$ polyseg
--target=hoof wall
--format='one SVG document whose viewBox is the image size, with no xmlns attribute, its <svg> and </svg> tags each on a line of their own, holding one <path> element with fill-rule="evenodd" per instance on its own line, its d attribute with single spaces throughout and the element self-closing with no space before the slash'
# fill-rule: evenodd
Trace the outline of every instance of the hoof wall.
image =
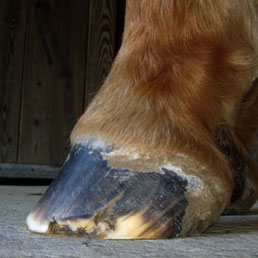
<svg viewBox="0 0 258 258">
<path fill-rule="evenodd" d="M 84 144 L 77 144 L 72 148 L 68 158 L 58 176 L 53 182 L 27 218 L 26 226 L 30 231 L 41 234 L 74 235 L 110 239 L 133 239 L 156 238 L 169 238 L 178 236 L 191 230 L 196 223 L 196 216 L 192 215 L 190 217 L 193 221 L 193 226 L 190 221 L 185 222 L 185 215 L 189 205 L 186 195 L 189 187 L 188 177 L 180 175 L 177 171 L 163 167 L 158 171 L 139 172 L 131 169 L 111 166 L 106 156 L 112 149 L 96 146 L 90 141 Z M 188 228 L 184 228 L 185 223 Z"/>
</svg>

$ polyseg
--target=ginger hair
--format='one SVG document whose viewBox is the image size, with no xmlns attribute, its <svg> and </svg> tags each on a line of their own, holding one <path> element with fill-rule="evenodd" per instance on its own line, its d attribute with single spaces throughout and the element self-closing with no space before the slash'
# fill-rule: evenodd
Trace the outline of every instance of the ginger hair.
<svg viewBox="0 0 258 258">
<path fill-rule="evenodd" d="M 159 155 L 169 155 L 175 153 L 189 154 L 211 166 L 217 166 L 215 170 L 227 170 L 227 162 L 214 142 L 214 134 L 219 126 L 231 124 L 240 105 L 243 97 L 252 88 L 252 80 L 257 77 L 258 49 L 256 1 L 245 0 L 127 0 L 126 9 L 125 27 L 122 45 L 109 74 L 101 89 L 75 127 L 71 136 L 72 144 L 92 136 L 101 137 L 119 146 L 131 146 L 142 152 L 155 153 Z"/>
</svg>

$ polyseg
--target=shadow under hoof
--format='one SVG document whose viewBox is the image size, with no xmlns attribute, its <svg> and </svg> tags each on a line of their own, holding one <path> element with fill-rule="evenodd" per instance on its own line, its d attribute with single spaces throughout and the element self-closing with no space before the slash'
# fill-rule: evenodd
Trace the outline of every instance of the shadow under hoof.
<svg viewBox="0 0 258 258">
<path fill-rule="evenodd" d="M 216 223 L 207 230 L 206 229 L 205 235 L 210 235 L 210 234 L 214 235 L 232 234 L 249 233 L 254 232 L 258 232 L 258 212 L 257 215 L 245 215 L 225 216 L 221 216 L 218 221 L 217 223 Z"/>
</svg>

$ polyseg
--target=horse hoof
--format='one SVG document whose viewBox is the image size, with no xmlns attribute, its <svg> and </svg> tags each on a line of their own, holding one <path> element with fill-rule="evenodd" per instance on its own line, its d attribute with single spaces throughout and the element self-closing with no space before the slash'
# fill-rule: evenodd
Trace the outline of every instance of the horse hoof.
<svg viewBox="0 0 258 258">
<path fill-rule="evenodd" d="M 192 163 L 181 154 L 172 158 L 173 162 L 165 160 L 154 160 L 149 157 L 142 158 L 138 155 L 125 153 L 100 144 L 93 139 L 86 142 L 74 145 L 61 171 L 29 215 L 26 220 L 26 228 L 34 233 L 49 234 L 74 235 L 110 239 L 167 238 L 186 235 L 206 229 L 219 216 L 223 209 L 219 198 L 223 199 L 223 191 L 218 191 L 219 183 L 210 184 L 204 176 L 199 176 L 204 168 Z"/>
</svg>

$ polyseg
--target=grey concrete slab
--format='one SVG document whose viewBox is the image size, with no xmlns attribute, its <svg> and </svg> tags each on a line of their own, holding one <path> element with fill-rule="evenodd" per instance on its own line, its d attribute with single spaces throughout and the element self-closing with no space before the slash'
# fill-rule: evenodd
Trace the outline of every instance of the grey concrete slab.
<svg viewBox="0 0 258 258">
<path fill-rule="evenodd" d="M 89 239 L 78 237 L 59 237 L 36 235 L 28 232 L 24 226 L 24 221 L 27 215 L 45 190 L 46 186 L 0 186 L 0 257 L 89 257 L 100 258 L 98 257 L 130 258 L 138 257 L 142 258 L 153 257 L 239 257 L 258 257 L 258 205 L 248 214 L 244 216 L 222 216 L 219 221 L 204 234 L 196 237 L 166 240 L 121 240 L 117 241 L 113 240 L 101 240 Z"/>
</svg>

